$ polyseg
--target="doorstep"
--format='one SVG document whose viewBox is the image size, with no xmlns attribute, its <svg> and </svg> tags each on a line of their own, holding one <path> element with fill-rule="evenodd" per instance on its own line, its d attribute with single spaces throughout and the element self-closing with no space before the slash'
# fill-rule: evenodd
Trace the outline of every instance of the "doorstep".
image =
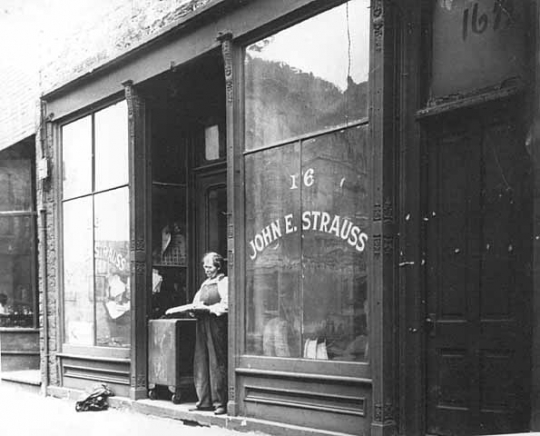
<svg viewBox="0 0 540 436">
<path fill-rule="evenodd" d="M 189 425 L 196 425 L 206 427 L 214 426 L 240 432 L 257 432 L 262 435 L 285 436 L 351 436 L 340 432 L 321 431 L 317 429 L 285 424 L 276 422 L 238 416 L 216 415 L 211 412 L 192 411 L 188 410 L 195 407 L 195 403 L 187 403 L 175 404 L 170 401 L 145 399 L 137 400 L 132 400 L 126 397 L 109 397 L 109 404 L 111 408 L 130 411 L 158 417 L 180 420 Z M 84 391 L 54 386 L 47 386 L 46 393 L 51 396 L 76 401 L 80 399 Z"/>
<path fill-rule="evenodd" d="M 0 374 L 0 383 L 22 390 L 34 393 L 39 393 L 41 385 L 41 373 L 39 369 L 34 370 L 3 371 Z"/>
</svg>

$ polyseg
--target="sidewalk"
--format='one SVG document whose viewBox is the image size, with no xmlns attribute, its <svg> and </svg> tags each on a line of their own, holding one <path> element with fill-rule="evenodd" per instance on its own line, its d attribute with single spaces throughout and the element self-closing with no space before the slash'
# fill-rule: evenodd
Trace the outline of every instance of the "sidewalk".
<svg viewBox="0 0 540 436">
<path fill-rule="evenodd" d="M 253 436 L 261 434 L 253 432 L 242 433 L 213 426 L 201 426 L 185 425 L 183 421 L 152 416 L 126 410 L 109 409 L 105 411 L 95 412 L 75 412 L 75 401 L 42 396 L 34 393 L 27 392 L 4 382 L 0 383 L 0 415 L 2 419 L 1 430 L 1 435 L 38 436 L 96 436 L 113 435 L 117 436 L 156 435 L 209 436 Z"/>
</svg>

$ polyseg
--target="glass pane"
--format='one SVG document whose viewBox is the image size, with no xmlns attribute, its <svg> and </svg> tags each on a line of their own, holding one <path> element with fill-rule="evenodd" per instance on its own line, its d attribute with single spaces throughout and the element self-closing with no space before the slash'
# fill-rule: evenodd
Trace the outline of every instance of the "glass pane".
<svg viewBox="0 0 540 436">
<path fill-rule="evenodd" d="M 97 345 L 104 346 L 126 347 L 130 345 L 130 271 L 129 248 L 129 193 L 128 188 L 122 188 L 101 194 L 95 195 L 95 245 L 94 249 L 95 257 L 96 315 L 97 329 Z"/>
<path fill-rule="evenodd" d="M 199 127 L 191 132 L 191 138 L 192 146 L 195 152 L 195 166 L 203 166 L 209 163 L 219 160 L 224 160 L 226 157 L 226 127 L 224 121 L 220 118 L 218 119 L 212 119 L 210 124 Z"/>
<path fill-rule="evenodd" d="M 35 305 L 34 301 L 33 252 L 32 245 L 28 242 L 33 240 L 32 235 L 33 217 L 0 217 L 0 327 L 33 327 Z"/>
<path fill-rule="evenodd" d="M 245 143 L 248 150 L 262 145 L 359 119 L 367 115 L 369 56 L 370 2 L 366 0 L 353 0 L 248 46 L 245 55 Z"/>
<path fill-rule="evenodd" d="M 431 97 L 436 97 L 476 90 L 499 84 L 505 80 L 517 77 L 525 78 L 526 74 L 527 38 L 528 40 L 526 17 L 527 1 L 485 0 L 481 2 L 473 2 L 466 0 L 433 2 L 433 44 Z"/>
<path fill-rule="evenodd" d="M 65 338 L 67 343 L 75 345 L 94 345 L 94 299 L 93 276 L 93 252 L 92 235 L 93 231 L 92 212 L 92 199 L 88 197 L 69 201 L 64 203 L 63 212 L 63 239 L 64 261 L 64 288 Z"/>
<path fill-rule="evenodd" d="M 352 361 L 364 361 L 368 358 L 366 249 L 368 241 L 369 148 L 367 138 L 367 126 L 361 126 L 318 137 L 311 140 L 253 154 L 246 156 L 246 195 L 247 353 L 280 357 L 301 357 L 309 359 Z"/>
<path fill-rule="evenodd" d="M 32 188 L 31 165 L 31 160 L 19 159 L 11 159 L 9 160 L 0 160 L 0 192 L 0 211 L 32 210 Z"/>
<path fill-rule="evenodd" d="M 301 244 L 300 197 L 299 180 L 300 174 L 299 143 L 282 148 L 269 150 L 246 157 L 246 185 L 250 187 L 246 192 L 246 226 L 247 256 L 246 260 L 247 326 L 247 336 L 246 351 L 250 354 L 285 357 L 302 357 L 301 327 L 302 321 L 300 285 L 301 279 L 300 252 Z"/>
<path fill-rule="evenodd" d="M 125 101 L 122 101 L 95 113 L 95 167 L 96 177 L 95 184 L 96 190 L 106 189 L 128 183 L 128 128 L 127 105 Z"/>
<path fill-rule="evenodd" d="M 319 137 L 305 143 L 302 150 L 304 182 L 302 186 L 302 260 L 303 270 L 302 290 L 304 358 L 357 361 L 367 359 L 368 336 L 367 327 L 367 281 L 366 258 L 368 215 L 368 160 L 367 127 L 359 127 Z"/>
<path fill-rule="evenodd" d="M 218 124 L 205 128 L 205 160 L 210 161 L 214 160 L 219 159 L 220 144 L 219 137 L 220 133 Z"/>
<path fill-rule="evenodd" d="M 62 131 L 63 187 L 63 194 L 64 198 L 69 198 L 85 194 L 90 193 L 92 189 L 92 146 L 91 117 L 88 116 L 63 126 Z"/>
</svg>

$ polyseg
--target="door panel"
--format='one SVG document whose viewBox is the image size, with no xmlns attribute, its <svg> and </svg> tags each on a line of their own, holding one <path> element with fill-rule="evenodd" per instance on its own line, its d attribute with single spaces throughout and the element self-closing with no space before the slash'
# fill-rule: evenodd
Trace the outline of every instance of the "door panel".
<svg viewBox="0 0 540 436">
<path fill-rule="evenodd" d="M 427 142 L 428 159 L 425 213 L 426 235 L 426 389 L 426 433 L 439 435 L 482 434 L 527 430 L 527 422 L 530 349 L 527 302 L 530 294 L 529 274 L 531 225 L 528 159 L 516 121 L 507 114 L 487 114 L 448 119 L 435 129 Z"/>
</svg>

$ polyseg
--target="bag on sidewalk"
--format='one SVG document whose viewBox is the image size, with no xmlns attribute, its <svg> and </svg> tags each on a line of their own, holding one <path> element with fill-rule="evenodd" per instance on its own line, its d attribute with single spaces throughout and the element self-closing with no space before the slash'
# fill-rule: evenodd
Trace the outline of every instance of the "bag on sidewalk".
<svg viewBox="0 0 540 436">
<path fill-rule="evenodd" d="M 76 402 L 75 406 L 76 412 L 83 411 L 94 411 L 107 410 L 109 406 L 108 401 L 108 396 L 114 396 L 114 393 L 108 388 L 106 384 L 100 384 L 102 385 L 95 386 L 89 394 L 87 392 L 80 400 Z"/>
</svg>

